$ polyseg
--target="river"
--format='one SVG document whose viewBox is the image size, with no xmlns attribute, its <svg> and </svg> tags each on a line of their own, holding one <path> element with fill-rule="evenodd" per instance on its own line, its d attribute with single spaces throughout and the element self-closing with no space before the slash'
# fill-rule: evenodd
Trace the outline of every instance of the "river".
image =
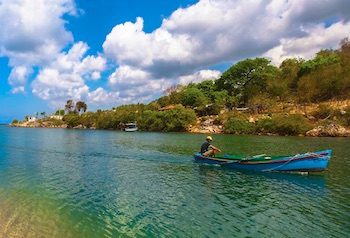
<svg viewBox="0 0 350 238">
<path fill-rule="evenodd" d="M 198 150 L 207 135 L 182 133 L 159 133 L 31 128 L 16 128 L 0 126 L 0 237 L 268 237 L 350 237 L 350 138 L 327 138 L 212 135 L 214 139 L 213 144 L 226 153 L 249 155 L 261 154 L 288 155 L 332 148 L 333 155 L 325 172 L 308 174 L 261 173 L 231 170 L 218 167 L 198 164 L 193 161 L 192 154 Z"/>
</svg>

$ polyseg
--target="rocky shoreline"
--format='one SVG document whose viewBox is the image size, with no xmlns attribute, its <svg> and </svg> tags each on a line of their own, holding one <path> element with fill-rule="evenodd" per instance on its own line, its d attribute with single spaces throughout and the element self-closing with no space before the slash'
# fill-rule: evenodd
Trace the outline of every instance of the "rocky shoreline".
<svg viewBox="0 0 350 238">
<path fill-rule="evenodd" d="M 348 129 L 340 125 L 333 123 L 330 124 L 325 126 L 318 126 L 306 132 L 305 135 L 300 135 L 302 136 L 315 137 L 350 137 L 350 129 Z M 219 134 L 223 133 L 223 126 L 221 125 L 214 125 L 214 121 L 213 119 L 209 119 L 207 120 L 196 124 L 198 124 L 198 125 L 194 127 L 189 127 L 189 132 L 195 133 L 214 134 Z M 266 135 L 272 135 L 270 134 L 263 134 Z"/>
<path fill-rule="evenodd" d="M 306 132 L 305 135 L 300 136 L 317 137 L 350 137 L 350 130 L 340 125 L 333 123 L 323 126 L 318 126 Z M 223 134 L 223 125 L 215 125 L 213 119 L 208 119 L 204 121 L 197 120 L 197 125 L 191 126 L 188 128 L 188 132 L 192 133 L 209 134 Z M 41 128 L 57 128 L 66 129 L 68 128 L 67 124 L 63 123 L 59 124 L 48 121 L 39 122 L 39 121 L 33 122 L 24 122 L 12 123 L 7 126 L 14 127 Z M 93 130 L 97 128 L 91 127 L 88 128 L 82 125 L 79 125 L 71 129 L 86 129 Z M 263 134 L 266 135 L 272 135 L 270 134 Z"/>
</svg>

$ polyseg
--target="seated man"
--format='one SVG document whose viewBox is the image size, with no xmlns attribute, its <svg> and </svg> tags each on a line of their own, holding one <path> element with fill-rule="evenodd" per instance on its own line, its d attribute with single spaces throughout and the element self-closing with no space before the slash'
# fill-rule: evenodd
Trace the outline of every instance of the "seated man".
<svg viewBox="0 0 350 238">
<path fill-rule="evenodd" d="M 204 156 L 214 156 L 215 158 L 216 151 L 217 149 L 220 153 L 222 151 L 218 148 L 210 144 L 211 141 L 213 140 L 211 136 L 207 136 L 206 141 L 202 143 L 200 153 Z"/>
</svg>

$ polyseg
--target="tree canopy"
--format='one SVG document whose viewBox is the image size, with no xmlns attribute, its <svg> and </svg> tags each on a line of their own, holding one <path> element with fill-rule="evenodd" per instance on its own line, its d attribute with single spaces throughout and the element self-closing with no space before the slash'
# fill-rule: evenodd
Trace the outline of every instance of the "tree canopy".
<svg viewBox="0 0 350 238">
<path fill-rule="evenodd" d="M 141 130 L 159 131 L 184 131 L 187 127 L 195 122 L 197 116 L 217 115 L 224 110 L 229 110 L 235 107 L 266 108 L 272 103 L 281 102 L 310 103 L 318 103 L 332 99 L 350 99 L 350 43 L 349 38 L 341 39 L 339 49 L 333 50 L 324 49 L 318 52 L 313 59 L 306 60 L 299 58 L 292 58 L 286 59 L 277 67 L 271 64 L 269 60 L 264 58 L 246 59 L 236 63 L 228 69 L 216 80 L 205 80 L 199 83 L 191 83 L 187 85 L 175 85 L 166 90 L 163 96 L 147 105 L 141 104 L 124 105 L 105 111 L 99 110 L 95 113 L 86 113 L 87 107 L 86 102 L 68 100 L 65 106 L 66 115 L 65 120 L 69 121 L 72 127 L 77 124 L 77 118 L 89 125 L 102 129 L 118 129 L 121 124 L 133 121 L 138 121 L 138 125 Z M 232 118 L 227 125 L 227 131 L 255 131 L 256 128 L 247 128 L 240 118 Z M 296 123 L 302 119 L 298 116 L 288 118 L 292 121 L 293 127 L 299 126 L 293 133 L 297 133 L 306 129 Z M 280 124 L 280 131 L 284 126 L 285 117 L 274 117 L 275 125 Z M 277 130 L 267 122 L 262 127 L 268 128 L 272 131 Z M 166 107 L 171 110 L 159 110 Z M 290 134 L 293 132 L 283 129 Z"/>
</svg>

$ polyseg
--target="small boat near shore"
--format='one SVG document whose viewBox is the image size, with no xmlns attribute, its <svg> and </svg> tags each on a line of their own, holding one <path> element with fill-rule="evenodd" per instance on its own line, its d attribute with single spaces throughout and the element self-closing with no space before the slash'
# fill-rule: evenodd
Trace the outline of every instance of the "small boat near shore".
<svg viewBox="0 0 350 238">
<path fill-rule="evenodd" d="M 124 131 L 129 132 L 133 132 L 138 130 L 138 128 L 136 124 L 137 123 L 126 123 L 125 126 Z"/>
<path fill-rule="evenodd" d="M 298 154 L 290 156 L 269 156 L 264 154 L 252 156 L 247 157 L 243 156 L 226 154 L 222 156 L 210 157 L 204 156 L 199 153 L 193 155 L 196 162 L 214 165 L 218 165 L 234 169 L 240 169 L 258 171 L 270 171 L 299 172 L 313 172 L 322 171 L 326 169 L 330 158 L 332 153 L 332 150 L 322 150 L 322 151 L 303 153 L 305 154 Z"/>
</svg>

